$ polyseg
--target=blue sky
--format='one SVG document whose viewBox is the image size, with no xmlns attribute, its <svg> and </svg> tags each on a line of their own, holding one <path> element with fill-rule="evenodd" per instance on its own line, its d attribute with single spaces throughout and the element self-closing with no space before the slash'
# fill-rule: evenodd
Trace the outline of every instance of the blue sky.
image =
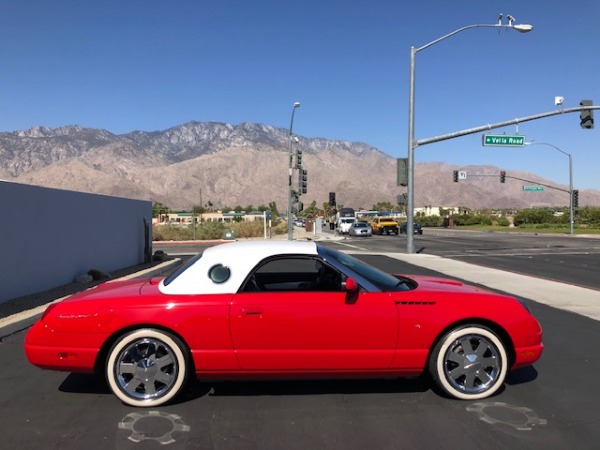
<svg viewBox="0 0 600 450">
<path fill-rule="evenodd" d="M 53 127 L 76 124 L 120 134 L 135 130 L 158 131 L 190 121 L 253 122 L 288 128 L 293 102 L 303 104 L 295 113 L 294 131 L 301 136 L 365 142 L 397 158 L 407 155 L 409 51 L 465 25 L 495 23 L 499 13 L 514 15 L 517 23 L 531 23 L 535 30 L 526 34 L 492 28 L 478 28 L 462 32 L 419 53 L 416 62 L 416 139 L 420 139 L 554 110 L 554 96 L 564 96 L 564 107 L 578 106 L 581 99 L 591 99 L 600 105 L 600 61 L 596 47 L 600 40 L 600 2 L 594 0 L 495 1 L 491 0 L 298 0 L 106 0 L 93 2 L 77 0 L 22 0 L 3 4 L 0 21 L 0 131 L 15 131 L 39 125 Z M 480 133 L 417 148 L 416 162 L 442 161 L 459 166 L 489 164 L 507 170 L 529 171 L 560 183 L 568 184 L 568 158 L 551 147 L 539 145 L 520 148 L 482 147 Z M 577 112 L 500 129 L 493 133 L 521 134 L 538 142 L 547 142 L 573 155 L 575 188 L 600 190 L 600 110 L 593 130 L 581 130 Z"/>
</svg>

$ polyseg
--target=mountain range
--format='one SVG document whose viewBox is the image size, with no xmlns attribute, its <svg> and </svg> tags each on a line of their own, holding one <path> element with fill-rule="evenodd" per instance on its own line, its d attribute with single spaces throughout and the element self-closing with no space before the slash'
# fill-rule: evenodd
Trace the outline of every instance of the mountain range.
<svg viewBox="0 0 600 450">
<path fill-rule="evenodd" d="M 266 204 L 275 201 L 280 211 L 287 209 L 287 199 L 290 138 L 288 130 L 262 124 L 244 123 L 237 125 L 213 122 L 190 122 L 162 131 L 138 131 L 117 135 L 105 130 L 68 126 L 56 128 L 36 127 L 26 130 L 0 133 L 0 177 L 6 181 L 160 202 L 172 209 L 190 209 L 195 205 L 211 205 L 216 208 Z M 305 206 L 314 201 L 319 206 L 328 201 L 328 192 L 336 192 L 337 204 L 368 209 L 378 202 L 396 203 L 397 196 L 407 190 L 396 185 L 396 158 L 364 143 L 297 136 L 292 145 L 303 152 L 302 166 L 308 171 L 308 193 L 301 196 Z M 568 186 L 560 185 L 531 173 L 512 171 L 504 184 L 499 181 L 500 170 L 493 166 L 476 166 L 460 167 L 441 162 L 415 164 L 415 206 L 459 206 L 474 209 L 497 209 L 568 205 Z M 600 206 L 600 190 L 586 190 L 579 193 L 579 205 Z M 526 192 L 522 190 L 523 183 L 512 176 L 563 190 L 547 189 L 541 192 Z M 468 172 L 468 179 L 453 182 L 453 170 Z"/>
</svg>

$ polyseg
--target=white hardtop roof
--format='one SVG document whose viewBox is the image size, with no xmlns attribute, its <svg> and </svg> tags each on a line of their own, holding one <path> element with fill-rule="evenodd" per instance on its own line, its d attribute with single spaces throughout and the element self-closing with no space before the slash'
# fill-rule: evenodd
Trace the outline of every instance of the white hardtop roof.
<svg viewBox="0 0 600 450">
<path fill-rule="evenodd" d="M 207 248 L 199 259 L 166 286 L 161 281 L 159 288 L 163 294 L 182 295 L 228 293 L 236 293 L 248 274 L 260 261 L 271 256 L 285 254 L 294 254 L 317 255 L 317 246 L 315 242 L 309 241 L 238 241 Z M 214 283 L 209 276 L 210 269 L 218 265 L 224 266 L 230 270 L 230 277 L 223 283 Z"/>
</svg>

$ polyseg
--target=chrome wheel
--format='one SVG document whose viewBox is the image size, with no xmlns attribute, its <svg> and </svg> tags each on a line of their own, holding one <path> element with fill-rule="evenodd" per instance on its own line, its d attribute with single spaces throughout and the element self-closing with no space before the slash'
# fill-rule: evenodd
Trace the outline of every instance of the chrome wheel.
<svg viewBox="0 0 600 450">
<path fill-rule="evenodd" d="M 453 330 L 442 339 L 435 348 L 430 363 L 430 371 L 438 386 L 451 396 L 462 399 L 478 399 L 489 397 L 501 387 L 506 377 L 508 364 L 506 351 L 502 342 L 490 329 L 475 325 L 470 325 Z"/>
<path fill-rule="evenodd" d="M 114 394 L 127 404 L 133 406 L 157 406 L 165 403 L 173 398 L 183 387 L 187 370 L 187 360 L 182 345 L 178 339 L 171 335 L 158 330 L 148 329 L 141 329 L 128 334 L 115 343 L 109 354 L 106 369 L 108 383 Z"/>
</svg>

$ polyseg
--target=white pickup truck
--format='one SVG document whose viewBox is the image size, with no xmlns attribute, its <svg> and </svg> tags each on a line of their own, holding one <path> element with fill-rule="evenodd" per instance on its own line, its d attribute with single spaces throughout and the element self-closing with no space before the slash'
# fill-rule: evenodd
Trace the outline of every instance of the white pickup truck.
<svg viewBox="0 0 600 450">
<path fill-rule="evenodd" d="M 349 217 L 342 217 L 338 219 L 336 226 L 337 232 L 340 234 L 348 234 L 350 229 L 352 225 L 355 221 L 355 218 Z"/>
</svg>

